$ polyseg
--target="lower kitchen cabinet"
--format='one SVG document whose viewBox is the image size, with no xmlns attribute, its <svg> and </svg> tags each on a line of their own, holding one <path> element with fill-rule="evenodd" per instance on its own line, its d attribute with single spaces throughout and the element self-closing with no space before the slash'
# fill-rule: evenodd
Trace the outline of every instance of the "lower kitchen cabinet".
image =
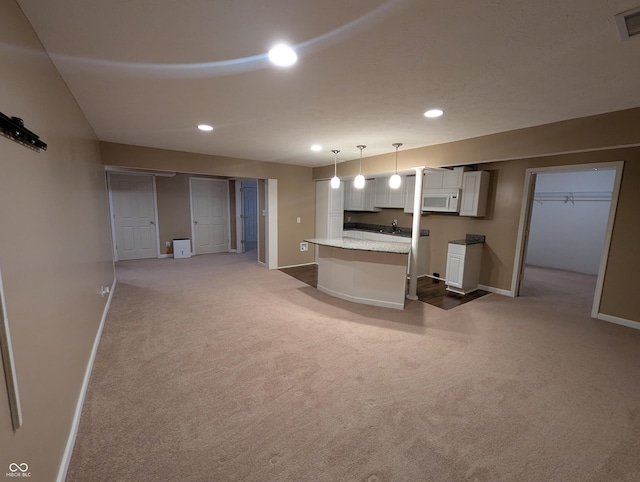
<svg viewBox="0 0 640 482">
<path fill-rule="evenodd" d="M 448 247 L 445 282 L 448 290 L 460 294 L 465 294 L 477 290 L 479 286 L 479 281 L 483 243 L 465 244 L 449 243 Z"/>
</svg>

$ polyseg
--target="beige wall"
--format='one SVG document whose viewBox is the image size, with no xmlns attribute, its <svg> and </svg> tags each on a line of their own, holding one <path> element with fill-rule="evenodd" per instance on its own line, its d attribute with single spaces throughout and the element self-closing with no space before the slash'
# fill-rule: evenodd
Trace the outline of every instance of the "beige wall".
<svg viewBox="0 0 640 482">
<path fill-rule="evenodd" d="M 640 255 L 637 248 L 640 231 L 638 212 L 640 208 L 640 148 L 611 149 L 588 152 L 479 164 L 477 168 L 491 172 L 491 177 L 487 215 L 482 218 L 466 218 L 453 215 L 425 214 L 421 215 L 421 227 L 430 230 L 431 264 L 429 271 L 445 275 L 447 241 L 462 238 L 468 233 L 483 234 L 487 237 L 484 249 L 481 273 L 481 284 L 505 290 L 511 289 L 516 247 L 526 169 L 533 168 L 618 161 L 625 161 L 617 215 L 615 220 L 608 265 L 606 273 L 600 311 L 605 314 L 629 320 L 640 321 L 640 299 L 634 294 L 635 278 L 634 274 L 640 270 Z M 386 225 L 397 219 L 400 226 L 411 227 L 413 217 L 398 209 L 386 209 L 379 213 L 346 213 L 352 221 Z"/>
<path fill-rule="evenodd" d="M 607 148 L 627 147 L 640 145 L 640 108 L 632 109 L 501 133 L 453 142 L 406 150 L 400 149 L 398 157 L 398 170 L 409 170 L 415 166 L 451 166 L 527 158 L 534 158 L 564 153 L 585 152 Z M 395 162 L 395 153 L 364 158 L 362 165 L 362 174 L 369 175 L 393 172 Z M 338 176 L 356 176 L 359 168 L 359 159 L 337 164 Z M 330 179 L 334 172 L 334 164 L 313 168 L 313 179 Z"/>
<path fill-rule="evenodd" d="M 69 435 L 84 375 L 107 298 L 97 294 L 101 285 L 112 286 L 114 275 L 104 169 L 100 161 L 99 144 L 78 106 L 42 48 L 33 30 L 14 1 L 0 1 L 0 104 L 3 113 L 23 118 L 26 126 L 48 144 L 48 151 L 35 152 L 0 136 L 0 267 L 3 277 L 24 420 L 24 426 L 14 433 L 10 423 L 5 382 L 0 380 L 0 474 L 7 472 L 10 463 L 28 463 L 33 480 L 55 480 Z"/>
<path fill-rule="evenodd" d="M 608 266 L 605 275 L 601 306 L 601 312 L 631 320 L 640 321 L 640 298 L 637 293 L 638 279 L 638 273 L 640 269 L 640 252 L 639 248 L 640 232 L 640 150 L 635 150 L 634 154 L 626 156 L 627 161 L 624 168 L 619 200 L 609 254 Z"/>
<path fill-rule="evenodd" d="M 178 173 L 174 176 L 170 177 L 156 176 L 156 191 L 158 215 L 158 227 L 161 253 L 166 253 L 166 242 L 171 242 L 175 239 L 192 237 L 191 224 L 190 183 L 189 179 L 194 176 L 188 174 Z M 230 232 L 230 245 L 232 249 L 236 247 L 236 220 L 234 215 L 235 211 L 235 182 L 231 179 L 229 186 Z"/>
<path fill-rule="evenodd" d="M 189 185 L 189 176 L 184 174 L 178 174 L 173 177 L 156 177 L 156 187 L 158 218 L 158 226 L 161 252 L 166 253 L 165 243 L 177 238 L 191 238 L 190 192 Z"/>
<path fill-rule="evenodd" d="M 217 176 L 225 176 L 231 178 L 278 179 L 278 266 L 285 266 L 309 263 L 313 262 L 313 252 L 300 252 L 299 243 L 305 238 L 313 237 L 315 222 L 315 186 L 311 176 L 313 170 L 304 167 L 182 152 L 102 142 L 101 151 L 104 164 L 114 166 Z M 301 224 L 296 222 L 297 217 L 301 217 Z"/>
</svg>

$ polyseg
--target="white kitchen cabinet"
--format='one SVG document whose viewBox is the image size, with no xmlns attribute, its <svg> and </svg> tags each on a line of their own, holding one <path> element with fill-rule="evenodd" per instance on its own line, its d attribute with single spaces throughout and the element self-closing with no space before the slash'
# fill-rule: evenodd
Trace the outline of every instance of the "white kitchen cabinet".
<svg viewBox="0 0 640 482">
<path fill-rule="evenodd" d="M 342 237 L 344 220 L 343 207 L 343 189 L 344 183 L 342 183 L 338 189 L 331 188 L 330 181 L 326 180 L 316 181 L 316 214 L 315 237 L 320 238 L 325 238 Z"/>
<path fill-rule="evenodd" d="M 405 204 L 406 176 L 401 176 L 402 180 L 400 187 L 397 189 L 390 188 L 389 183 L 389 177 L 381 177 L 375 178 L 375 187 L 374 206 L 381 208 L 404 208 Z"/>
<path fill-rule="evenodd" d="M 463 180 L 463 174 L 467 168 L 463 167 L 457 167 L 452 169 L 438 170 L 428 170 L 425 172 L 423 184 L 423 190 L 436 189 L 457 189 L 462 188 Z"/>
<path fill-rule="evenodd" d="M 488 193 L 490 174 L 488 171 L 467 171 L 463 175 L 461 203 L 459 215 L 464 216 L 480 217 L 485 216 Z"/>
<path fill-rule="evenodd" d="M 483 243 L 465 244 L 449 243 L 448 246 L 445 281 L 447 290 L 463 295 L 478 289 L 481 263 Z"/>
<path fill-rule="evenodd" d="M 414 209 L 415 189 L 416 176 L 406 176 L 405 179 L 405 192 L 404 213 L 413 213 Z"/>
<path fill-rule="evenodd" d="M 352 181 L 343 182 L 340 186 L 344 185 L 344 211 L 365 211 L 369 212 L 380 211 L 381 209 L 374 207 L 375 187 L 375 183 L 373 179 L 367 179 L 364 188 L 360 189 L 355 188 Z"/>
</svg>

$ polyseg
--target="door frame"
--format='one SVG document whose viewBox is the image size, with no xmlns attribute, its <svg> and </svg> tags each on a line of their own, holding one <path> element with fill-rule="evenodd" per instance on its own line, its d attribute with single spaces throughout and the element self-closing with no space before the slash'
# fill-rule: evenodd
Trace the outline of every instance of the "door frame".
<svg viewBox="0 0 640 482">
<path fill-rule="evenodd" d="M 599 312 L 605 273 L 607 265 L 614 221 L 617 208 L 624 161 L 611 161 L 609 162 L 570 165 L 534 168 L 530 168 L 526 170 L 517 240 L 515 254 L 514 266 L 510 296 L 514 297 L 519 295 L 521 280 L 521 274 L 524 268 L 526 253 L 527 232 L 530 228 L 531 214 L 534 199 L 532 186 L 535 182 L 536 174 L 546 172 L 561 172 L 580 171 L 604 168 L 612 169 L 616 171 L 602 255 L 600 261 L 591 313 L 592 318 L 599 318 Z"/>
<path fill-rule="evenodd" d="M 226 185 L 227 211 L 227 252 L 231 252 L 232 249 L 231 244 L 231 231 L 230 224 L 231 214 L 230 212 L 229 179 L 225 179 L 205 177 L 191 176 L 189 178 L 189 190 L 190 212 L 191 236 L 191 252 L 194 257 L 196 255 L 195 234 L 193 208 L 193 180 L 224 182 Z"/>
<path fill-rule="evenodd" d="M 266 265 L 268 269 L 279 269 L 278 260 L 278 179 L 265 179 L 265 204 L 267 215 L 267 219 L 265 225 L 265 249 Z"/>
<path fill-rule="evenodd" d="M 158 209 L 156 183 L 156 178 L 153 174 L 125 171 L 110 170 L 106 172 L 107 176 L 108 194 L 112 238 L 113 258 L 113 262 L 118 262 L 118 258 L 116 244 L 117 237 L 115 231 L 115 214 L 113 208 L 113 200 L 111 180 L 111 175 L 130 176 L 136 176 L 151 177 L 152 182 L 153 206 L 155 221 L 156 251 L 156 258 L 161 258 L 159 235 L 159 228 Z"/>
<path fill-rule="evenodd" d="M 258 178 L 235 178 L 235 202 L 236 238 L 236 247 L 235 251 L 238 253 L 245 253 L 245 246 L 242 242 L 242 238 L 244 237 L 244 224 L 242 216 L 244 215 L 244 206 L 242 194 L 242 181 L 255 181 L 256 183 L 255 190 L 256 188 L 256 201 L 258 202 Z M 257 249 L 259 254 L 260 246 L 260 239 L 259 212 L 258 206 L 256 206 L 257 242 Z"/>
</svg>

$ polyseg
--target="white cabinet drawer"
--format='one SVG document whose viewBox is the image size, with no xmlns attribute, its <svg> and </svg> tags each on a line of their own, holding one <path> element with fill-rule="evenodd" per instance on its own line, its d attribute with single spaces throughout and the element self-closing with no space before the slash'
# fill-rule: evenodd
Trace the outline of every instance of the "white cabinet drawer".
<svg viewBox="0 0 640 482">
<path fill-rule="evenodd" d="M 466 251 L 466 245 L 460 244 L 455 244 L 449 243 L 448 246 L 448 253 L 455 254 L 464 255 Z"/>
</svg>

